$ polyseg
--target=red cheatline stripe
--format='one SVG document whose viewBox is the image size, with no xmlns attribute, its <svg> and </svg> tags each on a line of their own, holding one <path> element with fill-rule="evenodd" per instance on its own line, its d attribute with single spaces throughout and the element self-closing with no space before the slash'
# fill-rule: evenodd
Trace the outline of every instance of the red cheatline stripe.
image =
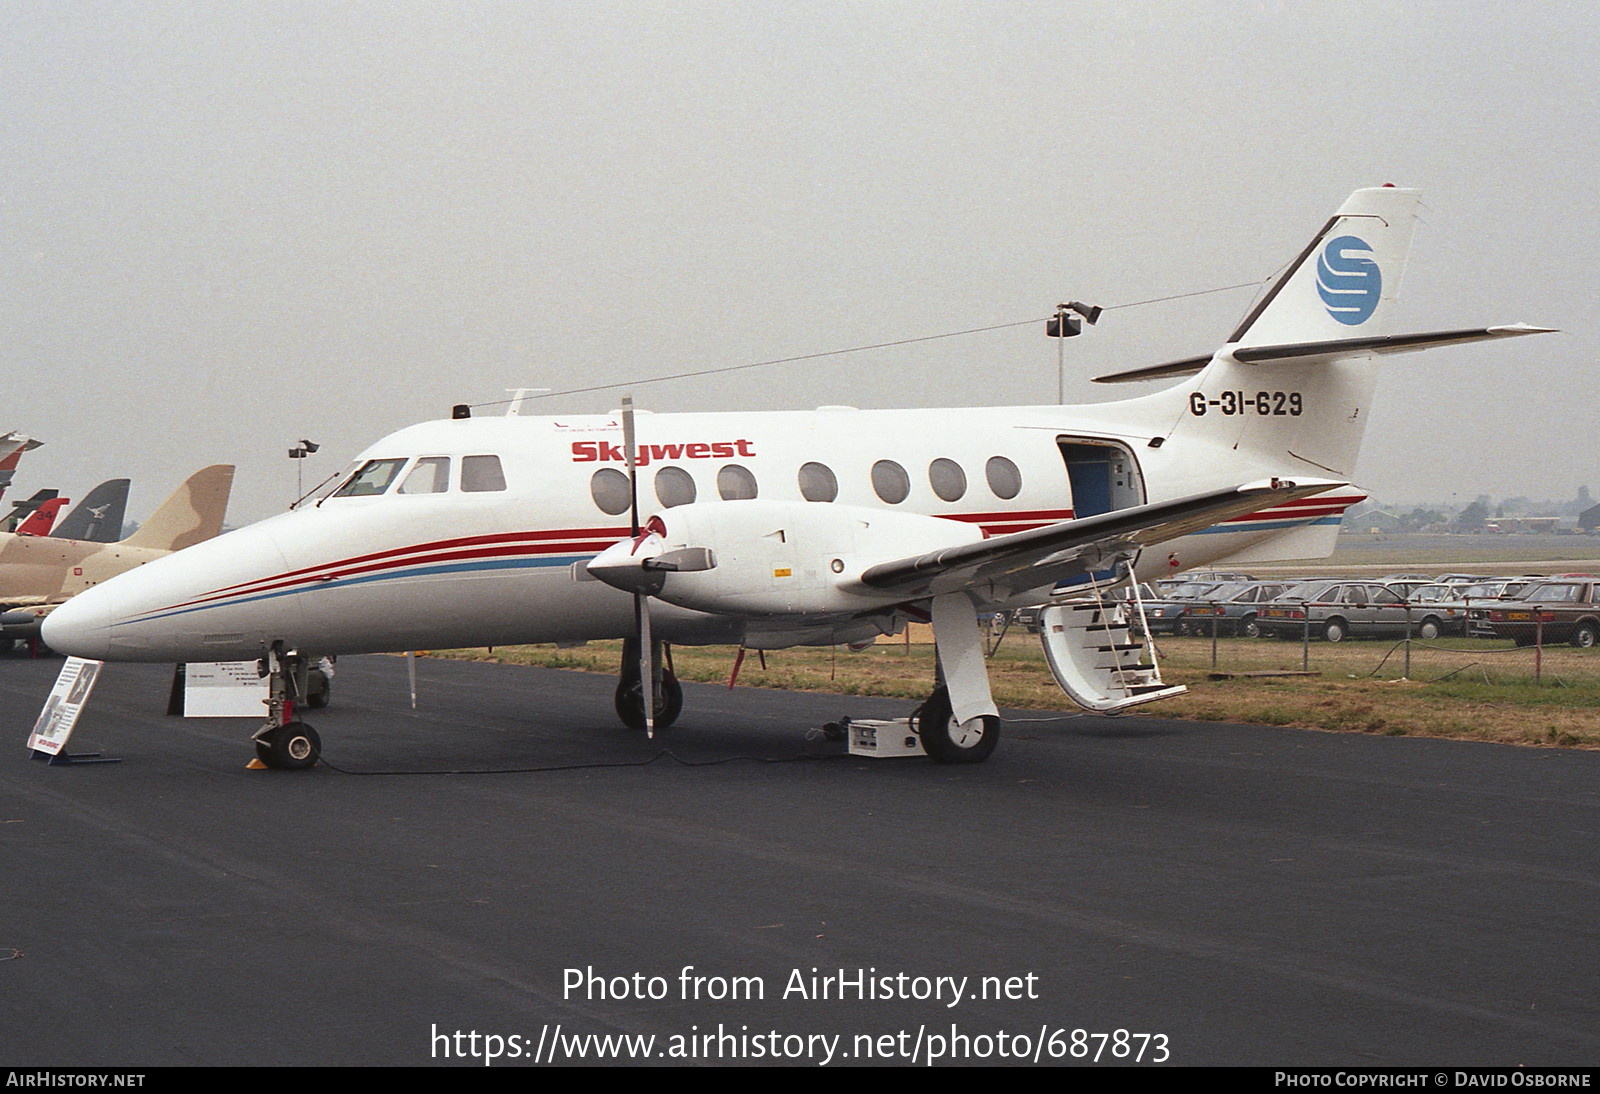
<svg viewBox="0 0 1600 1094">
<path fill-rule="evenodd" d="M 1340 513 L 1355 503 L 1357 499 L 1347 500 L 1339 499 L 1332 503 L 1285 505 L 1234 518 L 1226 523 L 1238 523 L 1267 520 L 1293 519 L 1328 516 Z"/>
<path fill-rule="evenodd" d="M 517 544 L 518 540 L 536 538 L 534 534 L 519 534 L 467 537 L 359 556 L 334 563 L 327 563 L 228 587 L 195 599 L 158 609 L 164 611 L 217 601 L 235 596 L 266 592 L 294 585 L 434 562 L 497 557 L 599 551 L 614 543 L 616 538 L 552 540 L 552 532 L 535 535 L 548 542 Z M 584 529 L 579 532 L 598 532 L 609 537 L 616 529 Z M 466 546 L 473 544 L 496 544 L 489 549 Z M 461 545 L 461 550 L 440 550 Z M 370 563 L 364 566 L 354 565 L 362 562 Z"/>
<path fill-rule="evenodd" d="M 332 563 L 324 563 L 286 572 L 271 578 L 242 583 L 219 590 L 223 593 L 246 589 L 265 581 L 274 581 L 313 573 L 352 564 L 400 557 L 444 549 L 526 541 L 563 540 L 609 536 L 608 544 L 628 534 L 626 528 L 584 528 L 568 530 L 526 531 L 456 538 L 441 540 L 355 556 Z"/>
</svg>

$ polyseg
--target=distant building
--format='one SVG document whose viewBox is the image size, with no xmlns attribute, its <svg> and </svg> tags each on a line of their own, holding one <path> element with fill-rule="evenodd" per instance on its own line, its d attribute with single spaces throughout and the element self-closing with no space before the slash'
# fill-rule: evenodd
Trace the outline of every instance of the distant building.
<svg viewBox="0 0 1600 1094">
<path fill-rule="evenodd" d="M 1582 511 L 1578 518 L 1578 527 L 1586 531 L 1593 532 L 1600 528 L 1600 503 Z"/>
<path fill-rule="evenodd" d="M 1496 517 L 1485 522 L 1484 531 L 1491 533 L 1551 533 L 1556 531 L 1560 523 L 1560 517 L 1548 516 L 1546 517 Z"/>
</svg>

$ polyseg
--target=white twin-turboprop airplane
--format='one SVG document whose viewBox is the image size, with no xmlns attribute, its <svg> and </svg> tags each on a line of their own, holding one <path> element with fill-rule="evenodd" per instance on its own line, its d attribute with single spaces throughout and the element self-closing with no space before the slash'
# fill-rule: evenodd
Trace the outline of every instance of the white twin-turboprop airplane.
<svg viewBox="0 0 1600 1094">
<path fill-rule="evenodd" d="M 980 613 L 1043 602 L 1071 589 L 1092 594 L 1047 612 L 1047 652 L 1064 689 L 1089 709 L 1112 711 L 1174 692 L 1139 662 L 1120 610 L 1093 594 L 1108 583 L 1216 563 L 1316 557 L 1330 553 L 1343 510 L 1363 497 L 1347 485 L 1370 412 L 1377 359 L 1385 354 L 1538 332 L 1522 325 L 1395 335 L 1387 332 L 1414 225 L 1417 191 L 1385 187 L 1356 191 L 1211 356 L 1099 378 L 1106 382 L 1192 377 L 1158 394 L 1096 405 L 922 410 L 470 417 L 470 412 L 400 430 L 373 445 L 321 500 L 141 567 L 82 593 L 46 619 L 43 638 L 55 649 L 89 658 L 134 661 L 216 661 L 262 657 L 274 683 L 270 717 L 254 740 L 269 767 L 310 767 L 321 744 L 292 714 L 309 662 L 328 654 L 627 638 L 616 707 L 629 725 L 666 726 L 683 703 L 664 644 L 734 644 L 757 649 L 866 642 L 920 619 L 933 622 L 939 680 L 913 720 L 927 754 L 942 762 L 977 762 L 992 752 L 999 733 L 977 622 Z"/>
</svg>

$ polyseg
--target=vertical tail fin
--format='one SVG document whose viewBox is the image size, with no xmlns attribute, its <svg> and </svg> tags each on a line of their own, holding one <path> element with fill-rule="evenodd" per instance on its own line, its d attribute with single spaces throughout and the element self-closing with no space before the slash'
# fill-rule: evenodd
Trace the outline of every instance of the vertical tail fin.
<svg viewBox="0 0 1600 1094">
<path fill-rule="evenodd" d="M 58 491 L 51 489 L 44 489 L 36 492 L 32 497 L 14 504 L 11 510 L 4 518 L 0 518 L 0 532 L 14 532 L 43 504 L 59 497 Z"/>
<path fill-rule="evenodd" d="M 23 453 L 37 447 L 43 443 L 18 433 L 8 432 L 0 436 L 0 496 L 4 495 L 6 489 L 9 485 Z"/>
<path fill-rule="evenodd" d="M 129 488 L 129 479 L 121 478 L 106 481 L 93 489 L 62 521 L 51 535 L 56 538 L 95 542 L 117 542 L 121 537 Z"/>
<path fill-rule="evenodd" d="M 1313 342 L 1390 333 L 1392 305 L 1399 288 L 1409 252 L 1421 191 L 1388 186 L 1358 190 L 1352 195 L 1255 306 L 1227 341 L 1242 347 Z"/>
<path fill-rule="evenodd" d="M 1352 474 L 1369 418 L 1376 371 L 1373 345 L 1387 335 L 1415 224 L 1420 191 L 1385 187 L 1356 190 L 1279 277 L 1185 392 L 1188 408 L 1173 434 L 1211 443 L 1250 457 L 1257 471 L 1269 474 L 1311 474 L 1348 479 Z"/>
<path fill-rule="evenodd" d="M 126 546 L 175 551 L 212 538 L 220 532 L 225 516 L 235 469 L 232 465 L 212 465 L 194 474 L 174 492 L 152 516 L 133 535 L 122 541 Z"/>
<path fill-rule="evenodd" d="M 31 536 L 48 536 L 57 516 L 62 508 L 70 503 L 70 499 L 55 497 L 41 501 L 36 508 L 17 524 L 15 530 L 17 534 Z"/>
</svg>

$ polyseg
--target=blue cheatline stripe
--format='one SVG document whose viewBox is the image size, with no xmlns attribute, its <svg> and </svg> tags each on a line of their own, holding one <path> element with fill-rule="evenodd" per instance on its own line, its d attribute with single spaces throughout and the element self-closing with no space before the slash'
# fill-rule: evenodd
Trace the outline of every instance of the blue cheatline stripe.
<svg viewBox="0 0 1600 1094">
<path fill-rule="evenodd" d="M 1279 521 L 1264 521 L 1238 525 L 1220 525 L 1190 533 L 1196 535 L 1248 532 L 1275 530 L 1322 525 L 1339 525 L 1342 520 L 1342 515 L 1309 520 L 1303 518 Z"/>
<path fill-rule="evenodd" d="M 115 627 L 170 618 L 218 607 L 229 607 L 303 593 L 345 588 L 375 582 L 451 573 L 569 566 L 573 563 L 590 559 L 594 555 L 576 555 L 539 558 L 517 558 L 435 565 L 394 572 L 318 582 L 314 584 L 175 610 L 111 624 Z"/>
</svg>

